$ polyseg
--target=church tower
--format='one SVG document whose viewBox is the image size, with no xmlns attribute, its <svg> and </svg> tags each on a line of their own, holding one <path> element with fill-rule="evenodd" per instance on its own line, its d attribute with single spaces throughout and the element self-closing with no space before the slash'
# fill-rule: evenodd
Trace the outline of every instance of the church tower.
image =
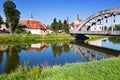
<svg viewBox="0 0 120 80">
<path fill-rule="evenodd" d="M 30 20 L 33 20 L 33 15 L 31 14 Z"/>
<path fill-rule="evenodd" d="M 79 19 L 79 14 L 77 14 L 77 19 Z"/>
</svg>

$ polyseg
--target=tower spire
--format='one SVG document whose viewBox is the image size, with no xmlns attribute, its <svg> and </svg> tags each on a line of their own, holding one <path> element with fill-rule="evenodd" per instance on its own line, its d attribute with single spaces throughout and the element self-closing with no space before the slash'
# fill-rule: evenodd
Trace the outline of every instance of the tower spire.
<svg viewBox="0 0 120 80">
<path fill-rule="evenodd" d="M 31 18 L 29 19 L 33 20 L 33 15 L 31 13 Z"/>
<path fill-rule="evenodd" d="M 79 14 L 77 14 L 77 19 L 79 19 Z"/>
<path fill-rule="evenodd" d="M 69 25 L 69 17 L 67 17 L 67 22 Z"/>
</svg>

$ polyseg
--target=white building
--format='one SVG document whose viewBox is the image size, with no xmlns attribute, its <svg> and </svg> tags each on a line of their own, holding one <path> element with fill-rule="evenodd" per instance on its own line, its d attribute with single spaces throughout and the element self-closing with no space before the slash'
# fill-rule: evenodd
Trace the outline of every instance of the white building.
<svg viewBox="0 0 120 80">
<path fill-rule="evenodd" d="M 79 15 L 77 15 L 77 19 L 72 23 L 70 25 L 70 30 L 73 30 L 79 27 L 80 25 L 80 23 L 81 25 L 83 21 L 79 18 Z"/>
<path fill-rule="evenodd" d="M 51 34 L 52 32 L 49 27 L 44 24 L 43 24 L 39 21 L 35 20 L 31 18 L 30 20 L 23 20 L 19 22 L 19 24 L 24 26 L 23 30 L 29 31 L 33 34 L 43 34 L 41 35 L 47 34 Z"/>
<path fill-rule="evenodd" d="M 9 32 L 10 30 L 6 25 L 4 22 L 0 25 L 0 31 L 3 32 Z"/>
</svg>

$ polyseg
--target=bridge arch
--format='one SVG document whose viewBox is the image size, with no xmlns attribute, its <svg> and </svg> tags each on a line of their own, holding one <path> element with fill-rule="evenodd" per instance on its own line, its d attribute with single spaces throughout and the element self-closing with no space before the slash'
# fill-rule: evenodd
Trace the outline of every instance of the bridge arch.
<svg viewBox="0 0 120 80">
<path fill-rule="evenodd" d="M 114 16 L 119 15 L 120 15 L 120 8 L 113 8 L 109 9 L 106 9 L 98 12 L 92 15 L 85 20 L 75 31 L 84 30 L 86 24 L 90 22 L 91 20 L 96 19 L 97 22 L 112 16 L 116 17 Z"/>
<path fill-rule="evenodd" d="M 103 20 L 105 20 L 107 24 L 108 21 L 107 18 L 112 17 L 111 20 L 112 18 L 111 27 L 111 31 L 113 31 L 113 29 L 115 26 L 114 22 L 115 24 L 115 17 L 118 15 L 120 15 L 120 7 L 116 8 L 107 9 L 97 12 L 89 17 L 85 20 L 84 21 L 77 29 L 70 31 L 70 35 L 71 34 L 76 37 L 78 37 L 79 34 L 79 36 L 87 34 L 91 34 L 100 35 L 98 34 L 103 35 L 110 35 L 106 33 L 108 32 L 104 32 L 106 31 L 104 29 L 105 25 L 102 25 L 103 27 L 102 26 L 103 30 L 102 28 L 103 32 L 102 31 L 100 32 L 99 30 L 99 34 L 96 30 L 96 33 L 94 30 L 94 33 L 90 33 L 92 32 L 88 31 L 90 26 L 91 29 L 91 26 L 97 23 L 98 22 L 102 23 L 100 22 Z M 111 35 L 119 35 L 120 37 L 120 31 L 118 32 L 119 31 L 111 33 Z M 88 32 L 85 32 L 86 31 Z"/>
</svg>

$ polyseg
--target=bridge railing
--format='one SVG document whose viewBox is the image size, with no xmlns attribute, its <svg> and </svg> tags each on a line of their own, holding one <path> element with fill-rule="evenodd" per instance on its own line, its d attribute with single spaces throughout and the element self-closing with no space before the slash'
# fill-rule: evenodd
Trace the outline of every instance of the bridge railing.
<svg viewBox="0 0 120 80">
<path fill-rule="evenodd" d="M 120 31 L 112 31 L 111 34 L 119 34 L 120 36 Z"/>
<path fill-rule="evenodd" d="M 70 33 L 79 34 L 88 34 L 93 35 L 91 34 L 96 35 L 120 35 L 120 31 L 75 31 L 77 32 L 72 32 Z"/>
</svg>

